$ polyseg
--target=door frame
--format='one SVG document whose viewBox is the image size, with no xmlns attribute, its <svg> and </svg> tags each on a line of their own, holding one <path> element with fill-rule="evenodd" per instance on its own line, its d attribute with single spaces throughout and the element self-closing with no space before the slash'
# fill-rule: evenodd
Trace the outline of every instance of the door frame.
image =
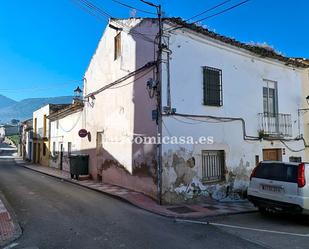
<svg viewBox="0 0 309 249">
<path fill-rule="evenodd" d="M 282 160 L 282 149 L 280 148 L 267 148 L 262 150 L 263 156 L 263 161 L 270 161 L 268 160 L 272 161 L 273 160 L 267 159 L 264 158 L 268 156 L 266 156 L 266 152 L 268 152 L 272 151 L 276 152 L 277 156 L 276 154 L 276 160 L 273 161 L 283 161 Z"/>
</svg>

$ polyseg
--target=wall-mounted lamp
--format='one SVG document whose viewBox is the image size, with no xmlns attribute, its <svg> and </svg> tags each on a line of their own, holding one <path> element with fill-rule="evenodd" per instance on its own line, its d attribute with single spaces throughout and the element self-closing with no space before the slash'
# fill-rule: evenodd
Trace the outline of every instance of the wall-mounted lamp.
<svg viewBox="0 0 309 249">
<path fill-rule="evenodd" d="M 309 94 L 306 98 L 307 103 L 309 106 Z"/>
<path fill-rule="evenodd" d="M 74 90 L 74 98 L 77 99 L 81 99 L 82 90 L 81 90 L 79 86 Z"/>
<path fill-rule="evenodd" d="M 97 99 L 96 98 L 94 94 L 91 94 L 89 97 L 93 100 Z"/>
</svg>

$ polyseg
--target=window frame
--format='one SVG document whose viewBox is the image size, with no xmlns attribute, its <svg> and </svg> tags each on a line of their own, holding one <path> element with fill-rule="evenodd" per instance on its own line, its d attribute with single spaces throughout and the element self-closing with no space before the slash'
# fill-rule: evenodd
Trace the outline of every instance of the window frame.
<svg viewBox="0 0 309 249">
<path fill-rule="evenodd" d="M 278 85 L 276 81 L 266 80 L 264 78 L 264 82 L 262 90 L 263 95 L 263 113 L 270 117 L 275 117 L 277 116 L 279 112 L 278 103 Z M 273 90 L 272 102 L 271 113 L 270 111 L 270 90 Z M 265 97 L 264 90 L 266 89 L 267 91 L 267 96 Z M 265 99 L 266 97 L 266 109 L 268 110 L 265 110 Z"/>
<path fill-rule="evenodd" d="M 202 181 L 205 183 L 210 183 L 221 182 L 225 181 L 226 176 L 225 175 L 225 151 L 223 150 L 202 150 L 201 155 L 202 163 L 201 161 L 202 169 Z M 210 155 L 211 154 L 220 158 L 218 158 L 220 164 L 216 167 L 222 167 L 220 168 L 216 171 L 220 173 L 216 179 L 215 176 L 207 176 L 207 172 L 215 171 L 217 170 L 212 168 L 211 171 L 209 166 L 207 170 L 206 171 L 207 166 L 205 162 L 208 160 L 203 157 L 206 157 Z M 210 158 L 209 161 L 211 160 Z"/>
<path fill-rule="evenodd" d="M 203 76 L 203 105 L 208 106 L 219 107 L 223 106 L 223 90 L 222 69 L 207 66 L 203 66 L 202 68 Z M 219 99 L 218 101 L 217 99 L 215 104 L 213 99 L 208 99 L 207 92 L 208 90 L 213 91 L 216 89 L 209 89 L 215 85 L 213 84 L 209 84 L 211 83 L 206 81 L 207 70 L 209 72 L 218 72 L 219 74 L 219 84 L 218 88 L 219 94 Z"/>
<path fill-rule="evenodd" d="M 119 34 L 118 32 L 114 38 L 114 60 L 117 60 L 121 55 L 121 32 L 119 32 Z"/>
</svg>

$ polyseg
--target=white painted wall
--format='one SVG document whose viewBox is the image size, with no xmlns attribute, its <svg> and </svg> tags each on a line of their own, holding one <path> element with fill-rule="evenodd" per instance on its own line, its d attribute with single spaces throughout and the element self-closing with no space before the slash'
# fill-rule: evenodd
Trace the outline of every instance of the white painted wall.
<svg viewBox="0 0 309 249">
<path fill-rule="evenodd" d="M 303 103 L 302 108 L 304 109 L 308 109 L 309 107 L 308 103 L 306 100 L 306 98 L 309 94 L 309 69 L 305 69 L 302 75 L 302 97 Z M 304 110 L 306 111 L 301 111 L 300 114 L 303 120 L 304 128 L 304 137 L 307 144 L 308 146 L 309 144 L 309 109 L 308 111 Z M 306 161 L 309 161 L 309 149 L 307 146 L 306 151 Z"/>
<path fill-rule="evenodd" d="M 133 189 L 156 196 L 156 189 L 152 178 L 145 176 L 134 176 L 134 167 L 146 167 L 145 171 L 150 171 L 154 173 L 155 162 L 153 160 L 155 152 L 153 147 L 134 146 L 130 141 L 133 139 L 135 133 L 152 135 L 156 133 L 156 127 L 155 123 L 151 118 L 151 110 L 156 108 L 154 99 L 150 99 L 146 90 L 146 83 L 148 78 L 152 77 L 152 71 L 142 73 L 143 77 L 139 75 L 137 80 L 134 76 L 113 89 L 109 89 L 95 95 L 95 100 L 85 104 L 84 113 L 83 128 L 90 132 L 91 139 L 86 138 L 82 140 L 82 151 L 90 156 L 90 173 L 95 178 L 101 175 L 103 181 Z M 121 32 L 121 55 L 118 59 L 114 60 L 114 38 L 118 32 L 114 29 L 107 26 L 102 38 L 85 74 L 84 93 L 85 96 L 143 66 L 147 63 L 154 60 L 154 43 L 146 41 L 140 35 L 136 35 L 136 32 L 149 34 L 147 36 L 154 38 L 158 28 L 149 20 L 145 20 L 141 26 L 141 19 L 130 19 L 128 20 L 119 20 L 115 21 L 111 20 L 112 25 L 123 29 Z M 102 131 L 104 139 L 102 147 L 97 149 L 97 133 Z M 130 28 L 135 30 L 129 33 Z"/>
<path fill-rule="evenodd" d="M 73 113 L 67 116 L 54 121 L 50 121 L 50 153 L 51 151 L 50 165 L 51 167 L 60 168 L 60 145 L 63 144 L 63 170 L 69 171 L 68 143 L 71 142 L 71 154 L 79 154 L 81 150 L 81 139 L 78 134 L 78 132 L 82 126 L 82 121 L 83 111 L 78 111 L 80 112 Z"/>
<path fill-rule="evenodd" d="M 44 120 L 44 115 L 48 116 L 50 113 L 50 105 L 48 104 L 33 112 L 33 129 L 35 129 L 35 119 L 37 119 L 37 131 L 33 131 L 36 132 L 42 137 L 43 136 Z M 47 121 L 46 126 L 46 133 L 48 136 L 49 132 L 49 126 Z"/>
<path fill-rule="evenodd" d="M 301 77 L 303 72 L 299 69 L 290 67 L 274 60 L 260 58 L 252 53 L 212 40 L 205 36 L 195 34 L 191 31 L 185 32 L 179 30 L 171 35 L 169 48 L 172 52 L 170 60 L 171 95 L 172 107 L 177 109 L 177 113 L 243 118 L 246 123 L 247 135 L 258 136 L 258 113 L 263 113 L 263 93 L 262 89 L 264 80 L 276 81 L 278 85 L 278 97 L 279 113 L 292 114 L 293 130 L 293 138 L 299 135 L 298 128 L 298 109 L 302 106 L 303 98 Z M 234 184 L 235 188 L 243 187 L 247 184 L 248 176 L 255 165 L 255 154 L 262 160 L 262 148 L 285 148 L 284 161 L 288 161 L 290 156 L 300 156 L 304 159 L 304 151 L 296 153 L 291 151 L 278 141 L 273 142 L 267 141 L 243 141 L 241 122 L 221 123 L 198 122 L 178 117 L 164 117 L 163 136 L 192 136 L 196 138 L 203 136 L 214 136 L 214 145 L 163 145 L 164 181 L 164 191 L 167 199 L 177 198 L 169 193 L 180 187 L 175 185 L 177 176 L 173 162 L 173 155 L 177 155 L 185 160 L 193 156 L 196 160 L 196 166 L 186 173 L 192 175 L 188 186 L 178 189 L 182 193 L 193 182 L 198 182 L 203 189 L 201 182 L 201 150 L 224 150 L 226 154 L 225 162 L 228 171 L 236 174 Z M 202 66 L 207 66 L 221 69 L 223 76 L 223 107 L 203 106 L 203 77 Z M 163 84 L 162 105 L 167 106 L 167 93 L 166 68 L 163 68 Z M 286 142 L 292 148 L 296 150 L 305 149 L 302 141 Z M 303 125 L 301 119 L 300 132 L 303 135 Z"/>
</svg>

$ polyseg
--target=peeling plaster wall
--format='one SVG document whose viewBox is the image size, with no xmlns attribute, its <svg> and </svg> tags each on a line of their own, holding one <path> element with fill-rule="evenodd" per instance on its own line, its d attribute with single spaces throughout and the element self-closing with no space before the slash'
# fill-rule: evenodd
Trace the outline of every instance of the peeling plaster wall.
<svg viewBox="0 0 309 249">
<path fill-rule="evenodd" d="M 155 146 L 132 144 L 132 139 L 136 136 L 156 136 L 156 123 L 152 120 L 151 112 L 156 106 L 156 100 L 150 98 L 146 89 L 146 81 L 153 76 L 153 70 L 129 79 L 121 84 L 95 95 L 96 100 L 85 103 L 83 125 L 91 136 L 82 140 L 82 151 L 90 155 L 90 171 L 93 178 L 102 178 L 103 182 L 119 185 L 145 193 L 155 198 L 157 193 L 156 180 L 156 150 Z M 84 94 L 86 95 L 120 78 L 154 60 L 154 43 L 144 40 L 140 35 L 134 35 L 134 31 L 130 34 L 125 31 L 121 31 L 121 56 L 114 61 L 114 38 L 117 34 L 116 30 L 107 26 L 96 51 L 85 74 Z M 133 29 L 141 33 L 147 33 L 147 37 L 154 38 L 157 33 L 157 26 L 150 20 L 134 19 L 111 21 L 111 25 L 118 27 L 120 22 L 129 29 Z M 99 137 L 98 132 L 102 133 L 103 139 L 102 145 L 98 144 Z"/>
<path fill-rule="evenodd" d="M 278 85 L 278 97 L 279 113 L 292 114 L 292 128 L 293 138 L 299 135 L 298 128 L 298 115 L 297 111 L 302 105 L 302 88 L 301 84 L 302 70 L 290 67 L 276 61 L 260 58 L 248 52 L 190 32 L 186 33 L 179 30 L 169 37 L 169 48 L 172 52 L 170 58 L 171 102 L 177 113 L 243 118 L 246 123 L 247 135 L 258 137 L 259 124 L 258 119 L 258 113 L 263 113 L 263 84 L 264 80 L 276 81 Z M 244 141 L 241 122 L 237 121 L 225 123 L 198 122 L 180 117 L 163 117 L 164 126 L 162 136 L 192 136 L 196 139 L 201 136 L 210 136 L 214 137 L 214 143 L 205 145 L 197 144 L 176 145 L 168 144 L 163 144 L 163 198 L 165 202 L 173 203 L 198 200 L 208 196 L 217 199 L 225 198 L 226 194 L 230 192 L 230 198 L 237 198 L 237 192 L 241 195 L 248 185 L 249 176 L 255 164 L 255 156 L 259 156 L 259 160 L 263 160 L 263 149 L 273 148 L 284 149 L 286 154 L 282 156 L 283 161 L 289 161 L 289 156 L 301 156 L 304 160 L 304 151 L 296 153 L 289 150 L 279 141 Z M 223 107 L 203 106 L 203 77 L 202 66 L 214 67 L 222 70 L 223 100 Z M 213 184 L 203 182 L 202 175 L 202 165 L 201 154 L 203 150 L 225 150 L 225 181 Z M 167 106 L 167 69 L 163 68 L 163 82 L 162 105 Z M 295 150 L 304 149 L 303 141 L 292 141 L 286 143 Z M 303 134 L 303 124 L 301 120 L 300 125 L 300 133 Z M 195 165 L 190 164 L 190 160 L 195 161 Z"/>
</svg>

